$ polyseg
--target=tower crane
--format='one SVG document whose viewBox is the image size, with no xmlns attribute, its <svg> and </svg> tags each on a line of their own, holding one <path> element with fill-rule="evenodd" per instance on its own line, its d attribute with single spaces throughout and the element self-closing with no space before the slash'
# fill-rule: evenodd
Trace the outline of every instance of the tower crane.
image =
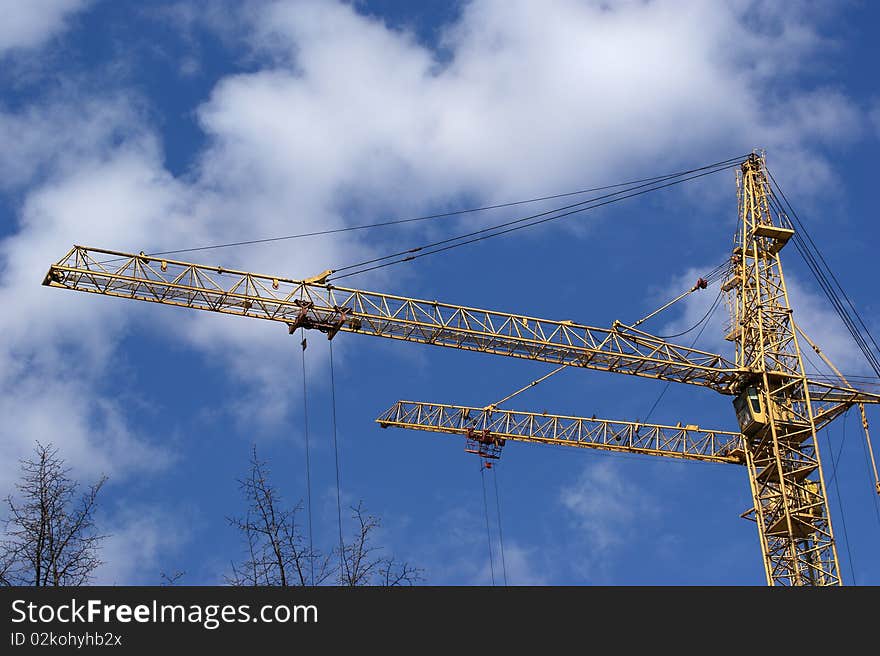
<svg viewBox="0 0 880 656">
<path fill-rule="evenodd" d="M 754 506 L 742 515 L 756 522 L 768 585 L 838 585 L 842 583 L 816 432 L 855 404 L 860 406 L 867 437 L 864 404 L 880 404 L 880 394 L 853 385 L 840 374 L 834 381 L 811 379 L 804 366 L 799 334 L 822 355 L 794 322 L 779 253 L 796 232 L 773 217 L 769 199 L 770 189 L 763 155 L 753 154 L 741 163 L 738 179 L 739 221 L 727 279 L 722 286 L 732 309 L 732 329 L 726 338 L 735 345 L 735 359 L 672 343 L 621 321 L 603 328 L 337 286 L 328 280 L 332 270 L 304 281 L 158 257 L 75 245 L 48 270 L 42 284 L 52 287 L 280 322 L 292 333 L 298 329 L 318 330 L 332 339 L 342 331 L 694 385 L 732 397 L 740 432 L 708 430 L 690 424 L 673 426 L 502 410 L 400 400 L 376 420 L 382 425 L 462 435 L 469 450 L 486 459 L 497 458 L 508 440 L 636 453 L 745 466 Z"/>
</svg>

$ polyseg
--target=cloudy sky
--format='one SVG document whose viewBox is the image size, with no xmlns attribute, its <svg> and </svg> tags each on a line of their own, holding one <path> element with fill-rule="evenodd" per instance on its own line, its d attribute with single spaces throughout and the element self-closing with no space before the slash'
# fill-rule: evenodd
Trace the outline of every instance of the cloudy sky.
<svg viewBox="0 0 880 656">
<path fill-rule="evenodd" d="M 236 482 L 255 443 L 291 505 L 305 497 L 303 376 L 298 343 L 282 326 L 64 292 L 39 286 L 46 269 L 74 244 L 151 252 L 314 231 L 530 198 L 672 172 L 764 149 L 771 168 L 863 317 L 877 334 L 875 160 L 880 146 L 880 96 L 872 63 L 880 59 L 874 32 L 880 13 L 870 2 L 619 1 L 215 1 L 0 0 L 0 303 L 0 488 L 7 494 L 35 440 L 55 443 L 80 480 L 110 475 L 99 518 L 110 534 L 99 583 L 157 584 L 162 571 L 186 571 L 182 583 L 220 583 L 242 546 L 225 519 L 241 509 Z M 764 579 L 754 525 L 738 517 L 751 503 L 744 469 L 514 443 L 486 482 L 498 486 L 508 580 L 516 584 L 762 584 Z M 428 258 L 346 279 L 346 285 L 600 326 L 635 320 L 685 289 L 729 254 L 736 217 L 736 180 L 729 170 L 674 189 Z M 455 437 L 379 429 L 372 420 L 399 398 L 485 406 L 550 370 L 546 365 L 341 334 L 334 342 L 343 504 L 362 501 L 384 520 L 380 541 L 389 552 L 422 566 L 429 584 L 486 584 L 500 578 L 496 509 L 491 506 L 494 560 L 490 565 L 479 466 Z M 183 255 L 196 261 L 297 278 L 518 217 L 518 207 L 436 221 Z M 846 582 L 880 584 L 880 523 L 856 416 L 852 413 L 821 437 L 839 455 L 832 507 Z M 514 408 L 618 419 L 644 418 L 664 385 L 597 372 L 566 371 L 512 402 Z M 337 528 L 328 349 L 316 334 L 306 352 L 315 542 L 330 548 Z M 869 373 L 794 250 L 785 252 L 796 317 L 848 373 Z M 671 385 L 651 419 L 734 429 L 731 402 L 707 390 Z M 700 319 L 715 296 L 711 289 L 644 326 L 659 334 L 677 333 Z M 732 358 L 719 311 L 698 345 Z"/>
</svg>

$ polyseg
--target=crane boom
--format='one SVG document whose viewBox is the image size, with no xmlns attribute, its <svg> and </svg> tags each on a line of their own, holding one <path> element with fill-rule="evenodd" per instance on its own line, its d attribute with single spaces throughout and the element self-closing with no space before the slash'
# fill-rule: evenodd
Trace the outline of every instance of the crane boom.
<svg viewBox="0 0 880 656">
<path fill-rule="evenodd" d="M 668 343 L 662 339 L 617 322 L 611 329 L 596 328 L 567 321 L 556 321 L 335 286 L 324 282 L 322 276 L 302 281 L 154 257 L 79 246 L 74 246 L 60 261 L 51 266 L 42 284 L 49 286 L 282 322 L 288 325 L 291 333 L 299 327 L 317 329 L 333 337 L 339 330 L 422 343 L 692 384 L 731 394 L 737 367 L 719 355 Z"/>
<path fill-rule="evenodd" d="M 375 420 L 383 427 L 396 427 L 462 435 L 472 440 L 491 445 L 503 445 L 503 440 L 509 440 L 670 457 L 716 463 L 745 464 L 745 454 L 741 433 L 701 429 L 695 425 L 673 426 L 528 412 L 409 401 L 399 401 Z"/>
</svg>

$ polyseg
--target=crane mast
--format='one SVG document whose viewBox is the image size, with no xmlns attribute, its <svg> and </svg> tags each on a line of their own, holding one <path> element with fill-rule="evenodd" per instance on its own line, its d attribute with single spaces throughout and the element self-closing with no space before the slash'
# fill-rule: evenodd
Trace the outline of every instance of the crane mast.
<svg viewBox="0 0 880 656">
<path fill-rule="evenodd" d="M 736 365 L 742 372 L 738 389 L 739 417 L 747 403 L 760 413 L 762 421 L 740 421 L 745 438 L 746 460 L 767 581 L 772 585 L 839 585 L 841 581 L 817 439 L 815 415 L 779 253 L 794 232 L 790 228 L 774 224 L 770 204 L 770 190 L 763 157 L 753 154 L 744 162 L 738 175 L 739 227 L 732 256 L 733 276 L 723 287 L 732 298 L 732 331 L 727 337 L 736 344 Z"/>
<path fill-rule="evenodd" d="M 732 396 L 740 433 L 701 429 L 694 425 L 671 426 L 500 410 L 495 405 L 481 408 L 400 401 L 377 420 L 382 425 L 464 435 L 470 450 L 484 458 L 496 458 L 506 440 L 596 449 L 746 465 L 754 506 L 746 514 L 757 523 L 767 582 L 771 585 L 841 585 L 841 580 L 816 432 L 854 404 L 880 404 L 880 394 L 853 386 L 840 374 L 836 383 L 807 378 L 778 253 L 795 233 L 779 219 L 775 224 L 763 155 L 754 154 L 742 163 L 737 177 L 739 218 L 728 280 L 721 286 L 731 309 L 731 329 L 726 338 L 736 346 L 735 363 L 713 353 L 677 345 L 618 321 L 610 328 L 596 328 L 568 320 L 552 320 L 335 286 L 327 281 L 328 272 L 302 281 L 139 254 L 76 246 L 50 267 L 42 283 L 51 287 L 278 322 L 292 333 L 299 328 L 322 331 L 330 340 L 341 331 L 689 384 Z"/>
</svg>

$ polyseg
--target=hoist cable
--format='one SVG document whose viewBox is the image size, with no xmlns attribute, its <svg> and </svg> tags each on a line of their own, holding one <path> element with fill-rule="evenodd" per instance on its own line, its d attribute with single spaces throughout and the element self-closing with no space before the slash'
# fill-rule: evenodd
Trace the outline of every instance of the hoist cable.
<svg viewBox="0 0 880 656">
<path fill-rule="evenodd" d="M 569 366 L 568 364 L 563 364 L 556 368 L 552 371 L 533 381 L 498 401 L 485 407 L 486 410 L 492 410 L 523 392 L 533 387 L 561 371 Z"/>
<path fill-rule="evenodd" d="M 869 480 L 869 490 L 870 488 L 878 526 L 880 526 L 880 503 L 878 503 L 878 494 L 875 493 L 876 488 L 875 483 L 871 478 L 870 467 L 871 469 L 871 463 L 866 444 L 867 440 L 862 442 L 862 448 L 866 463 L 866 474 Z"/>
<path fill-rule="evenodd" d="M 344 546 L 342 526 L 341 503 L 340 469 L 339 462 L 339 452 L 337 436 L 337 423 L 336 400 L 335 378 L 332 339 L 329 344 L 329 357 L 331 389 L 332 429 L 335 462 L 336 488 L 337 514 L 339 541 L 340 561 L 340 574 L 344 571 L 349 574 L 346 560 L 344 554 Z"/>
<path fill-rule="evenodd" d="M 687 334 L 694 330 L 709 318 L 709 317 L 716 309 L 722 297 L 722 292 L 719 291 L 711 306 L 699 321 L 689 328 L 679 333 L 670 335 L 657 335 L 662 339 L 667 339 L 676 338 Z"/>
<path fill-rule="evenodd" d="M 800 240 L 794 239 L 795 246 L 798 251 L 807 262 L 817 281 L 836 312 L 858 347 L 862 352 L 869 364 L 876 373 L 880 374 L 880 363 L 868 344 L 832 288 L 825 278 L 821 277 L 821 273 L 814 270 L 809 261 L 812 257 Z"/>
<path fill-rule="evenodd" d="M 832 481 L 836 478 L 836 468 L 841 458 L 846 438 L 846 424 L 850 408 L 849 408 L 843 413 L 842 424 L 842 438 L 836 457 L 831 452 L 833 470 Z"/>
<path fill-rule="evenodd" d="M 641 423 L 646 423 L 651 416 L 670 387 L 672 382 L 671 380 L 667 380 L 662 390 Z M 689 347 L 693 348 L 702 335 L 705 329 L 709 324 L 712 313 L 710 311 L 703 320 L 703 325 Z M 717 308 L 717 298 L 713 308 L 713 310 Z"/>
<path fill-rule="evenodd" d="M 667 309 L 679 301 L 683 299 L 698 289 L 696 286 L 695 287 L 684 292 L 659 308 L 653 311 L 632 324 L 630 326 L 634 328 Z"/>
<path fill-rule="evenodd" d="M 865 436 L 865 445 L 867 449 L 866 459 L 869 459 L 869 468 L 873 476 L 874 488 L 879 496 L 880 494 L 880 474 L 878 470 L 873 448 L 870 437 L 869 429 L 869 425 L 865 408 L 864 403 L 859 403 L 860 417 Z"/>
<path fill-rule="evenodd" d="M 807 245 L 796 235 L 793 241 L 796 249 L 804 260 L 822 290 L 853 339 L 876 373 L 880 374 L 880 364 L 850 316 L 832 287 L 820 270 Z"/>
<path fill-rule="evenodd" d="M 880 374 L 880 362 L 870 348 L 828 280 L 822 272 L 815 258 L 810 251 L 809 247 L 796 232 L 793 241 L 797 251 L 804 260 L 819 286 L 832 306 L 834 310 L 867 360 L 869 364 L 876 373 Z M 774 199 L 770 201 L 783 217 L 785 213 L 781 208 L 778 200 Z"/>
<path fill-rule="evenodd" d="M 310 443 L 308 413 L 307 396 L 306 368 L 305 353 L 307 343 L 304 334 L 303 329 L 301 329 L 301 344 L 303 383 L 303 398 L 304 420 L 305 446 L 306 479 L 307 485 L 307 516 L 309 531 L 309 552 L 310 574 L 311 585 L 314 586 L 314 559 L 315 555 L 313 543 L 312 501 L 311 488 L 310 463 Z"/>
<path fill-rule="evenodd" d="M 199 246 L 195 247 L 155 252 L 145 254 L 149 256 L 168 255 L 266 243 L 348 232 L 430 220 L 511 207 L 622 187 L 628 187 L 638 184 L 655 182 L 682 176 L 694 171 L 698 171 L 713 165 L 680 172 L 591 188 L 515 201 L 407 218 L 392 219 L 373 223 L 274 237 Z M 715 164 L 726 164 L 743 159 L 744 155 L 722 161 Z M 111 262 L 122 258 L 112 258 L 101 263 Z"/>
<path fill-rule="evenodd" d="M 833 371 L 833 373 L 823 373 L 819 371 L 820 367 L 810 354 L 811 349 L 802 349 L 802 353 L 806 361 L 813 367 L 814 371 L 809 374 L 808 379 L 816 381 L 824 381 L 836 384 L 842 384 L 847 387 L 852 387 L 852 383 L 857 383 L 863 386 L 870 386 L 880 384 L 880 377 L 845 374 L 841 373 L 834 368 L 823 354 L 819 353 L 819 355 L 823 365 Z M 806 338 L 808 343 L 813 346 L 812 342 L 798 325 L 797 330 Z"/>
<path fill-rule="evenodd" d="M 693 293 L 710 285 L 726 276 L 728 263 L 726 262 L 715 268 L 704 276 L 700 276 L 698 282 L 692 287 L 657 309 L 635 322 L 630 327 L 634 328 L 664 311 Z M 702 281 L 706 284 L 702 287 L 699 285 Z"/>
<path fill-rule="evenodd" d="M 494 230 L 502 227 L 517 224 L 568 210 L 572 208 L 579 207 L 624 194 L 633 190 L 651 186 L 657 183 L 724 165 L 723 170 L 736 166 L 736 164 L 730 164 L 726 161 L 680 173 L 652 179 L 646 182 L 617 191 L 548 210 L 491 226 L 475 231 L 457 236 L 448 238 L 424 245 L 389 254 L 384 256 L 367 260 L 354 264 L 334 269 L 335 273 L 371 264 L 409 253 L 418 252 L 426 248 L 430 248 Z M 713 173 L 718 171 L 709 171 Z"/>
<path fill-rule="evenodd" d="M 794 244 L 831 304 L 875 372 L 880 376 L 880 360 L 875 353 L 880 353 L 880 349 L 843 287 L 829 266 L 794 209 L 770 171 L 768 170 L 768 176 L 791 213 L 798 228 L 794 235 Z M 777 211 L 791 223 L 786 212 L 782 208 L 782 202 L 777 198 L 772 187 L 768 198 L 775 203 Z M 827 271 L 840 293 L 839 295 L 823 271 Z M 853 313 L 848 312 L 841 299 L 841 295 Z M 876 352 L 869 347 L 866 337 L 873 345 Z M 861 325 L 861 329 L 856 325 L 856 321 Z"/>
<path fill-rule="evenodd" d="M 625 194 L 615 198 L 608 198 L 631 190 L 617 192 L 564 207 L 506 222 L 454 237 L 339 268 L 333 270 L 334 272 L 359 269 L 339 276 L 331 276 L 330 280 L 337 280 L 393 265 L 410 261 L 495 237 L 563 218 L 569 216 L 682 183 L 725 170 L 733 168 L 737 164 L 725 166 L 663 184 Z M 578 208 L 558 213 L 571 207 Z M 406 256 L 399 259 L 391 259 L 402 255 Z M 608 199 L 601 202 L 595 202 L 604 198 Z M 372 266 L 365 266 L 373 263 L 379 263 Z"/>
<path fill-rule="evenodd" d="M 880 382 L 880 377 L 859 375 L 845 374 L 846 380 L 851 381 L 864 382 L 862 383 L 875 384 Z M 825 374 L 818 372 L 810 375 L 810 378 L 821 378 L 833 381 L 840 381 L 840 377 L 835 374 Z"/>
<path fill-rule="evenodd" d="M 840 514 L 843 531 L 844 542 L 847 552 L 849 566 L 853 582 L 853 585 L 857 585 L 852 554 L 849 541 L 847 528 L 844 509 L 840 494 L 839 481 L 837 475 L 836 465 L 832 456 L 832 472 L 836 493 L 838 509 Z M 825 432 L 825 436 L 829 451 L 831 453 L 831 444 L 828 430 L 826 426 Z"/>
<path fill-rule="evenodd" d="M 563 364 L 544 375 L 534 380 L 498 401 L 485 407 L 486 410 L 492 410 L 509 400 L 539 384 L 570 366 L 567 364 Z M 669 307 L 675 302 L 694 290 L 692 289 L 671 302 L 635 323 L 630 327 L 635 327 L 649 318 L 655 315 L 659 312 Z M 717 267 L 707 274 L 705 279 L 714 281 L 718 279 L 718 271 L 723 273 L 727 264 L 722 264 Z M 680 336 L 690 332 L 706 320 L 707 316 L 705 316 L 699 322 L 689 329 L 677 335 L 665 336 L 657 336 L 663 339 Z M 713 311 L 715 305 L 720 299 L 721 293 L 720 291 L 707 315 Z"/>
<path fill-rule="evenodd" d="M 804 348 L 800 349 L 804 359 L 814 369 L 808 376 L 812 381 L 825 376 L 819 372 L 819 366 L 810 354 L 809 349 Z M 841 378 L 836 375 L 832 377 L 829 375 L 830 379 L 838 383 L 842 383 L 849 384 L 847 380 L 841 380 Z M 797 326 L 802 335 L 806 334 Z M 823 359 L 822 364 L 828 367 L 828 366 Z M 804 370 L 806 375 L 806 367 Z"/>
<path fill-rule="evenodd" d="M 833 271 L 827 263 L 823 255 L 810 236 L 805 226 L 800 220 L 796 212 L 779 185 L 773 177 L 771 172 L 768 169 L 768 175 L 785 202 L 786 205 L 797 223 L 800 230 L 806 238 L 826 270 L 844 298 L 867 336 L 873 344 L 875 349 L 880 353 L 880 348 L 862 319 L 860 315 Z"/>
<path fill-rule="evenodd" d="M 484 511 L 487 533 L 487 538 L 492 585 L 495 586 L 495 579 L 493 553 L 490 527 L 488 506 L 485 482 L 484 467 L 482 459 L 480 459 L 480 471 L 484 505 Z"/>
<path fill-rule="evenodd" d="M 146 256 L 158 256 L 242 246 L 312 237 L 423 221 L 528 204 L 622 187 L 631 187 L 638 184 L 649 183 L 666 180 L 711 167 L 741 160 L 745 156 L 740 156 L 718 162 L 714 164 L 679 172 L 574 191 L 484 206 L 407 218 L 386 220 L 379 222 L 282 236 L 240 241 L 147 253 Z M 105 263 L 126 258 L 113 258 L 100 262 Z"/>
<path fill-rule="evenodd" d="M 508 586 L 508 582 L 506 566 L 505 553 L 503 539 L 500 498 L 498 489 L 497 472 L 497 465 L 493 470 L 493 478 L 495 489 L 497 516 L 499 539 L 499 545 L 500 549 L 503 575 L 505 588 Z"/>
</svg>

